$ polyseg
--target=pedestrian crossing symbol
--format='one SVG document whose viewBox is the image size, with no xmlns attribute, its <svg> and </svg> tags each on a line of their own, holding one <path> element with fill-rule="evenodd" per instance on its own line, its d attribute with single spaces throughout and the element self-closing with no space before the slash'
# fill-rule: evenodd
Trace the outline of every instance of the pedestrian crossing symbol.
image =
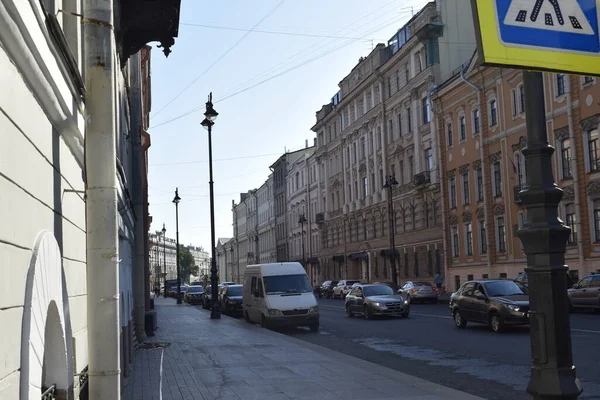
<svg viewBox="0 0 600 400">
<path fill-rule="evenodd" d="M 600 75 L 600 29 L 598 5 L 600 0 L 471 0 L 474 13 L 478 39 L 478 54 L 484 65 L 499 65 L 595 75 Z"/>
</svg>

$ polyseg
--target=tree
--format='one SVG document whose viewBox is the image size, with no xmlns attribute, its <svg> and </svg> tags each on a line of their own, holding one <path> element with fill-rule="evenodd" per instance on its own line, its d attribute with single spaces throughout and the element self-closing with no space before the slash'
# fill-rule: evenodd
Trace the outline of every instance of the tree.
<svg viewBox="0 0 600 400">
<path fill-rule="evenodd" d="M 191 275 L 198 276 L 199 269 L 195 262 L 194 257 L 188 249 L 182 245 L 180 245 L 179 250 L 179 254 L 180 274 L 182 283 L 184 282 L 188 282 Z"/>
</svg>

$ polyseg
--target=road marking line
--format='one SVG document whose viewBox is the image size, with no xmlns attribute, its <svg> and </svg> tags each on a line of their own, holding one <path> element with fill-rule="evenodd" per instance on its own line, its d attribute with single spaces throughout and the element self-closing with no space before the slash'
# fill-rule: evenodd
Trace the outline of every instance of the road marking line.
<svg viewBox="0 0 600 400">
<path fill-rule="evenodd" d="M 338 306 L 322 305 L 318 306 L 321 307 L 327 308 L 338 309 L 344 309 L 344 307 Z"/>
<path fill-rule="evenodd" d="M 163 364 L 164 348 L 161 349 L 160 369 L 159 374 L 160 378 L 159 383 L 159 399 L 162 400 L 163 396 L 162 395 L 162 386 L 163 368 Z"/>
<path fill-rule="evenodd" d="M 573 329 L 572 327 L 571 331 L 580 332 L 589 333 L 593 333 L 600 334 L 600 331 L 593 330 L 577 329 Z"/>
<path fill-rule="evenodd" d="M 425 316 L 441 318 L 448 319 L 453 319 L 453 317 L 449 316 L 445 316 L 433 314 L 416 313 L 412 312 L 411 313 L 412 315 Z"/>
</svg>

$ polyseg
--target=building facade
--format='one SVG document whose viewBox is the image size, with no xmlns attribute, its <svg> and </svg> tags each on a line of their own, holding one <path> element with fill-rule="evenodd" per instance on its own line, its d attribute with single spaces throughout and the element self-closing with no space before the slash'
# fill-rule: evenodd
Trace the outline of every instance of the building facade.
<svg viewBox="0 0 600 400">
<path fill-rule="evenodd" d="M 309 198 L 308 160 L 314 152 L 314 146 L 309 148 L 307 144 L 303 151 L 295 152 L 300 156 L 294 157 L 295 161 L 289 163 L 286 175 L 286 209 L 287 230 L 289 253 L 289 261 L 296 261 L 300 262 L 307 268 L 306 263 L 310 238 L 308 234 L 309 227 L 308 222 L 310 217 Z"/>
<path fill-rule="evenodd" d="M 172 280 L 177 278 L 176 249 L 176 240 L 165 236 L 161 231 L 157 231 L 149 235 L 150 251 L 149 256 L 154 278 L 161 276 L 159 280 L 153 280 L 154 284 L 160 283 L 161 287 L 165 279 Z"/>
<path fill-rule="evenodd" d="M 195 263 L 198 267 L 198 275 L 194 275 L 190 276 L 190 282 L 201 280 L 202 277 L 206 276 L 210 276 L 210 255 L 203 247 L 199 246 L 195 246 L 190 244 L 186 247 L 190 252 L 194 258 Z"/>
<path fill-rule="evenodd" d="M 83 35 L 80 16 L 85 3 L 77 0 L 7 1 L 0 2 L 0 70 L 2 86 L 0 93 L 0 181 L 2 220 L 0 239 L 1 269 L 10 282 L 0 297 L 0 319 L 3 324 L 4 361 L 0 367 L 0 399 L 39 398 L 45 390 L 54 389 L 54 397 L 68 399 L 106 396 L 118 399 L 123 379 L 130 373 L 134 335 L 141 341 L 145 338 L 144 318 L 149 306 L 147 283 L 145 232 L 148 226 L 146 179 L 145 158 L 150 142 L 147 134 L 150 94 L 150 47 L 123 58 L 109 57 L 111 77 L 103 88 L 114 108 L 102 116 L 112 127 L 106 135 L 109 156 L 99 166 L 85 147 L 98 138 L 96 121 L 101 120 L 96 106 L 106 99 L 88 91 L 94 78 L 83 73 L 87 68 L 83 52 L 96 37 Z M 104 202 L 94 181 L 101 174 L 110 184 L 111 201 Z M 97 224 L 98 206 L 108 205 L 100 217 L 110 222 Z M 108 292 L 115 301 L 100 303 L 100 291 L 104 297 Z M 108 265 L 101 281 L 94 280 L 99 269 Z M 97 255 L 109 248 L 111 257 Z M 97 373 L 88 375 L 88 369 Z"/>
<path fill-rule="evenodd" d="M 234 261 L 235 257 L 234 256 L 234 245 L 235 241 L 231 238 L 219 238 L 217 241 L 216 253 L 216 257 L 217 267 L 219 277 L 219 281 L 228 281 L 228 277 L 231 277 L 235 267 L 237 265 Z M 208 276 L 210 280 L 210 264 L 209 269 Z"/>
<path fill-rule="evenodd" d="M 318 253 L 323 278 L 353 278 L 367 281 L 392 279 L 392 268 L 396 268 L 400 279 L 432 279 L 435 272 L 441 269 L 443 253 L 440 204 L 439 150 L 430 96 L 437 83 L 448 77 L 457 65 L 441 62 L 441 54 L 462 54 L 464 43 L 472 43 L 470 56 L 474 48 L 473 32 L 467 28 L 461 32 L 447 16 L 447 5 L 428 3 L 386 45 L 380 44 L 340 82 L 340 91 L 317 114 L 317 121 L 313 129 L 317 137 L 315 156 L 319 171 L 318 199 L 322 199 L 316 219 L 321 227 L 321 248 Z M 393 223 L 396 247 L 395 266 L 391 266 L 390 232 Z M 392 175 L 398 183 L 391 192 L 385 188 L 386 177 Z M 461 12 L 471 12 L 467 2 L 455 2 Z M 453 36 L 455 40 L 447 40 L 444 36 Z M 391 193 L 392 207 L 387 201 Z"/>
<path fill-rule="evenodd" d="M 477 55 L 462 71 L 441 86 L 435 96 L 435 106 L 439 129 L 438 133 L 440 145 L 443 150 L 442 165 L 443 199 L 443 222 L 446 281 L 447 289 L 454 290 L 466 280 L 477 278 L 516 277 L 526 266 L 525 254 L 516 233 L 526 220 L 526 212 L 521 205 L 518 193 L 527 182 L 525 164 L 522 150 L 526 145 L 525 105 L 521 71 L 504 68 L 478 68 L 473 65 Z M 599 172 L 600 144 L 598 140 L 598 129 L 600 122 L 600 107 L 595 99 L 600 98 L 600 90 L 595 78 L 544 73 L 545 93 L 549 142 L 556 150 L 553 156 L 554 175 L 558 185 L 565 191 L 559 209 L 560 218 L 573 229 L 567 245 L 566 261 L 573 279 L 599 270 L 600 230 Z"/>
<path fill-rule="evenodd" d="M 270 174 L 267 180 L 258 188 L 256 193 L 257 203 L 257 212 L 258 250 L 258 263 L 271 263 L 276 261 L 276 247 L 275 224 L 273 186 L 273 174 Z"/>
</svg>

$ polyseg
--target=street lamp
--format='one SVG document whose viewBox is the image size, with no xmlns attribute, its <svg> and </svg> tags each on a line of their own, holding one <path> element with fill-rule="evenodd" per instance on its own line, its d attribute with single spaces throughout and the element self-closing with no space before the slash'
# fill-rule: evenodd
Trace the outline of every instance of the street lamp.
<svg viewBox="0 0 600 400">
<path fill-rule="evenodd" d="M 394 186 L 398 185 L 398 183 L 393 175 L 387 175 L 386 178 L 386 182 L 384 188 L 388 188 L 388 204 L 390 239 L 391 256 L 392 272 L 392 280 L 394 284 L 398 285 L 398 276 L 396 266 L 396 259 L 395 236 L 395 230 L 393 204 L 392 198 L 393 190 Z"/>
<path fill-rule="evenodd" d="M 525 98 L 527 137 L 526 147 L 522 151 L 525 157 L 526 167 L 526 185 L 519 193 L 519 197 L 527 209 L 526 220 L 522 229 L 517 230 L 517 236 L 521 239 L 527 259 L 527 268 L 530 309 L 529 315 L 530 323 L 532 366 L 527 392 L 536 400 L 557 399 L 576 399 L 582 391 L 573 362 L 567 286 L 565 258 L 566 244 L 570 234 L 570 228 L 564 225 L 558 215 L 558 206 L 563 196 L 563 191 L 556 185 L 553 174 L 552 157 L 554 150 L 548 143 L 544 95 L 544 84 L 542 72 L 523 71 L 523 82 Z"/>
<path fill-rule="evenodd" d="M 166 285 L 167 266 L 166 265 L 166 230 L 164 222 L 163 225 L 162 231 L 163 241 L 163 249 L 164 269 L 164 298 L 168 298 L 168 291 Z"/>
<path fill-rule="evenodd" d="M 213 173 L 212 156 L 212 127 L 215 123 L 218 113 L 214 110 L 212 102 L 212 91 L 209 95 L 206 105 L 206 110 L 204 114 L 206 118 L 202 121 L 201 125 L 208 130 L 209 173 L 209 187 L 210 209 L 211 239 L 211 278 L 212 296 L 211 319 L 220 319 L 221 315 L 220 310 L 220 305 L 218 299 L 218 274 L 215 256 L 216 245 L 215 232 L 214 203 Z"/>
<path fill-rule="evenodd" d="M 181 283 L 180 272 L 179 249 L 179 242 L 178 219 L 178 205 L 181 199 L 178 194 L 178 187 L 175 191 L 175 196 L 173 202 L 176 208 L 176 265 L 177 271 L 176 269 L 177 275 L 177 304 L 182 304 L 181 293 Z"/>
<path fill-rule="evenodd" d="M 304 234 L 304 225 L 307 221 L 304 214 L 305 213 L 301 214 L 298 221 L 301 225 L 301 237 L 302 249 L 302 253 L 303 267 L 306 268 L 305 263 L 306 263 L 305 258 L 305 253 Z"/>
</svg>

